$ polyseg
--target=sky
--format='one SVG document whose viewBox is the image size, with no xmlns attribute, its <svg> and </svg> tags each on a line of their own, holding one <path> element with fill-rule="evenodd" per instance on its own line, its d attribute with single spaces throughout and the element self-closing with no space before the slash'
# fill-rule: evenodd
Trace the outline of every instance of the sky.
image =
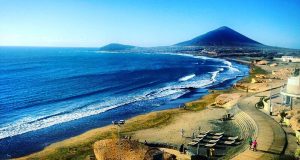
<svg viewBox="0 0 300 160">
<path fill-rule="evenodd" d="M 295 48 L 300 49 L 300 0 L 0 0 L 0 46 L 47 46 L 70 47 L 99 47 L 113 42 L 141 46 L 146 47 L 172 45 L 182 41 L 188 40 L 222 26 L 227 26 L 255 40 L 267 45 L 290 48 Z"/>
</svg>

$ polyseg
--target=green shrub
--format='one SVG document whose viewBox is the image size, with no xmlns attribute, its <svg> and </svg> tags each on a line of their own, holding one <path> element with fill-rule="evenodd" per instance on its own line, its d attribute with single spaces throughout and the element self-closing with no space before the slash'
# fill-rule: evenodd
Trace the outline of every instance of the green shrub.
<svg viewBox="0 0 300 160">
<path fill-rule="evenodd" d="M 300 148 L 297 148 L 296 152 L 295 150 L 295 156 L 296 158 L 300 158 Z"/>
</svg>

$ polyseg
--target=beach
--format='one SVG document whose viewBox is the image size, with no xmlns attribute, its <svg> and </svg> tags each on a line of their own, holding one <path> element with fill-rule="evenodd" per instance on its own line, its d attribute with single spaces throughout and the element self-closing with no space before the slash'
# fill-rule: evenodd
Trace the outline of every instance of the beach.
<svg viewBox="0 0 300 160">
<path fill-rule="evenodd" d="M 181 129 L 183 129 L 186 136 L 191 136 L 193 133 L 197 133 L 199 130 L 204 131 L 211 130 L 215 128 L 211 122 L 212 121 L 221 118 L 227 111 L 229 109 L 235 106 L 238 102 L 250 96 L 246 91 L 244 86 L 248 86 L 250 94 L 263 92 L 270 90 L 270 81 L 262 82 L 263 85 L 260 85 L 259 90 L 256 88 L 257 83 L 253 83 L 243 80 L 237 83 L 240 85 L 223 91 L 214 91 L 200 99 L 192 102 L 186 103 L 186 109 L 179 108 L 161 111 L 153 112 L 135 117 L 128 120 L 125 125 L 120 128 L 120 136 L 128 136 L 143 143 L 145 140 L 149 143 L 158 143 L 182 144 L 187 144 L 189 140 L 181 137 Z M 114 138 L 118 137 L 118 128 L 114 126 L 110 125 L 105 127 L 91 130 L 81 135 L 51 145 L 45 148 L 43 151 L 35 153 L 31 155 L 20 158 L 18 159 L 28 159 L 32 158 L 45 159 L 49 158 L 54 159 L 63 156 L 62 158 L 73 157 L 81 157 L 93 155 L 93 145 L 97 140 Z M 272 84 L 272 88 L 277 88 L 285 82 L 284 79 Z M 272 75 L 268 66 L 256 66 L 264 69 L 268 72 L 268 75 Z M 238 147 L 240 148 L 234 152 L 239 153 L 243 152 L 243 147 Z M 260 75 L 260 71 L 259 73 L 252 72 L 250 76 Z M 281 70 L 283 68 L 287 68 L 282 66 L 277 68 L 277 70 Z M 291 69 L 294 65 L 286 67 Z M 253 105 L 255 105 L 256 101 L 252 101 Z M 289 74 L 288 72 L 280 74 Z M 235 97 L 233 99 L 228 97 Z"/>
</svg>

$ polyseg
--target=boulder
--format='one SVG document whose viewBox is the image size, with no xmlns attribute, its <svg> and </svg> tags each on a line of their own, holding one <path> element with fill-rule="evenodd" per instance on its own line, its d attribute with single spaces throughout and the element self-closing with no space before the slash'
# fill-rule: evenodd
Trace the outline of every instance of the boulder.
<svg viewBox="0 0 300 160">
<path fill-rule="evenodd" d="M 262 61 L 259 61 L 255 64 L 262 65 L 267 65 L 269 62 L 265 60 L 260 60 Z"/>
<path fill-rule="evenodd" d="M 276 63 L 272 63 L 274 64 L 270 64 L 270 67 L 274 67 L 279 65 Z"/>
</svg>

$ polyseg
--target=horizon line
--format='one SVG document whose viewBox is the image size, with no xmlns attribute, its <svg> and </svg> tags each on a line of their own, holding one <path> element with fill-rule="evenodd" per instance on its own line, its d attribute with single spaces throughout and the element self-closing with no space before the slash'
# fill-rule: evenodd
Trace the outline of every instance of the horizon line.
<svg viewBox="0 0 300 160">
<path fill-rule="evenodd" d="M 0 45 L 0 47 L 19 47 L 42 48 L 94 48 L 94 49 L 103 47 L 104 46 L 115 43 L 116 42 L 111 42 L 113 43 L 110 43 L 100 46 L 95 47 L 97 46 L 58 46 L 48 45 L 50 46 L 44 45 L 39 46 L 37 45 L 38 46 L 30 45 Z M 127 44 L 119 43 L 117 44 L 127 45 L 131 45 L 137 47 L 145 48 L 158 47 L 167 47 L 174 46 L 174 45 L 154 46 L 142 47 L 144 46 L 138 46 L 131 44 Z M 300 48 L 291 48 L 275 46 L 265 45 L 267 47 L 279 48 L 283 49 L 300 50 Z M 239 46 L 231 46 L 233 47 L 241 47 Z M 216 46 L 219 47 L 223 47 L 221 46 Z M 204 47 L 206 46 L 201 46 Z M 230 47 L 230 46 L 226 46 L 229 47 Z"/>
</svg>

